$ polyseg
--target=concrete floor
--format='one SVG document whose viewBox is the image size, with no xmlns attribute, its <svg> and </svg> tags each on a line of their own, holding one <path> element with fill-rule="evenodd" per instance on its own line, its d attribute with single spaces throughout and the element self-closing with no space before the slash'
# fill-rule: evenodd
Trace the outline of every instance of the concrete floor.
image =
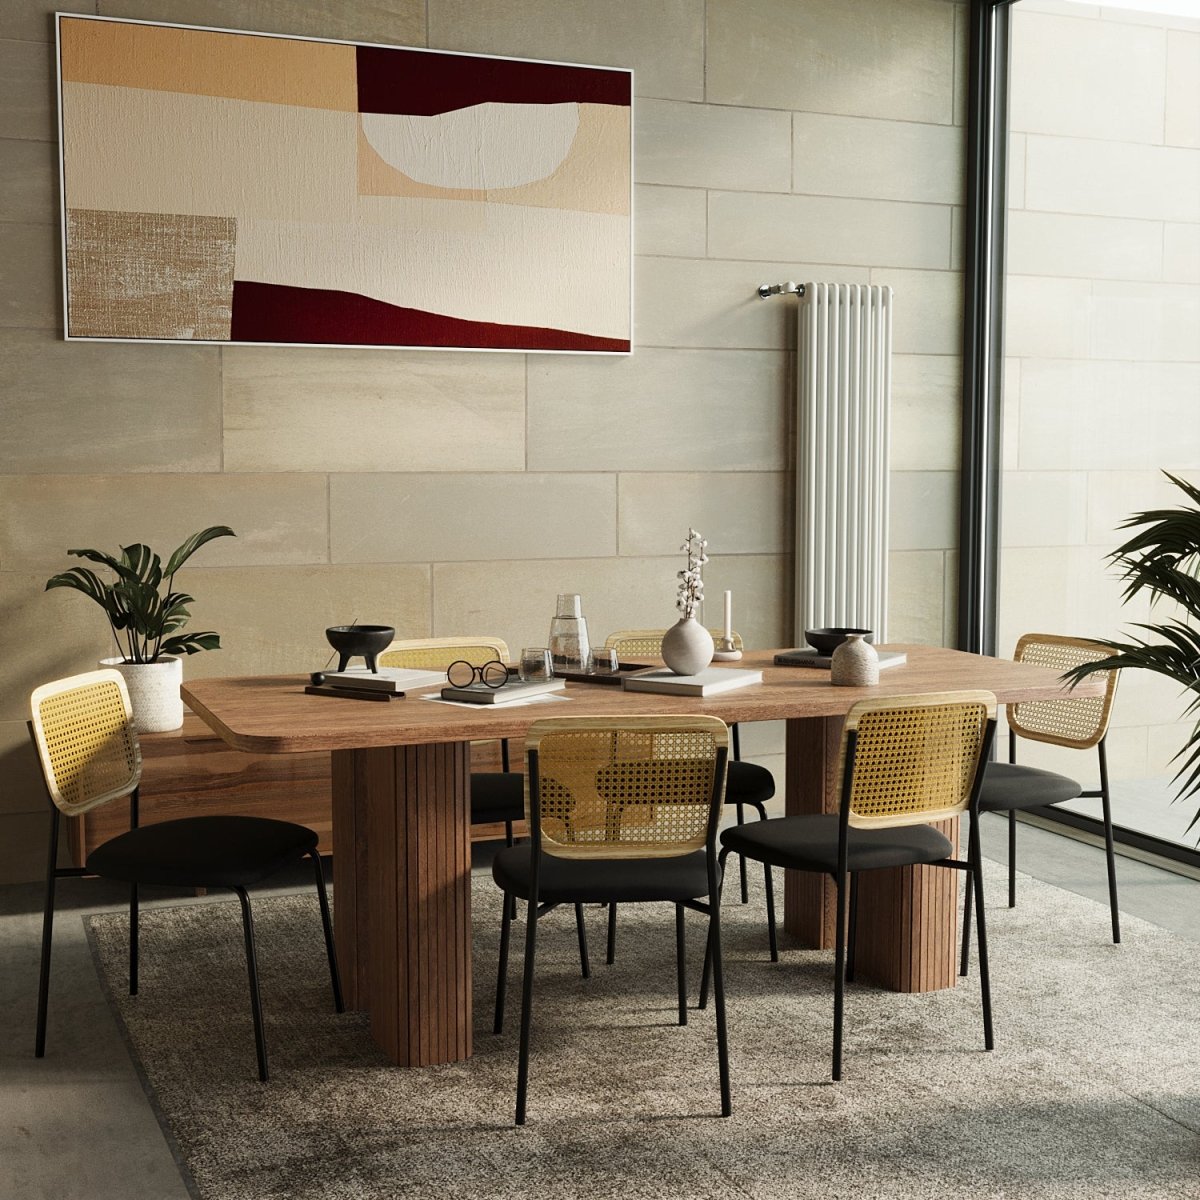
<svg viewBox="0 0 1200 1200">
<path fill-rule="evenodd" d="M 39 1062 L 32 1057 L 42 897 L 40 885 L 16 885 L 0 888 L 0 1160 L 0 1197 L 10 1200 L 183 1200 L 188 1195 L 105 1000 L 85 940 L 82 915 L 120 907 L 126 902 L 126 889 L 97 880 L 64 880 L 59 885 L 47 1057 Z M 1200 883 L 1124 857 L 1118 866 L 1122 910 L 1200 942 Z M 1020 869 L 1054 884 L 1104 903 L 1108 902 L 1101 850 L 1024 824 L 1019 831 Z M 1006 827 L 1002 818 L 984 818 L 984 854 L 1002 860 L 1006 854 Z M 160 899 L 152 903 L 197 903 L 191 894 Z M 1003 896 L 992 899 L 993 920 L 1003 921 Z M 284 887 L 307 885 L 307 874 L 281 882 Z"/>
</svg>

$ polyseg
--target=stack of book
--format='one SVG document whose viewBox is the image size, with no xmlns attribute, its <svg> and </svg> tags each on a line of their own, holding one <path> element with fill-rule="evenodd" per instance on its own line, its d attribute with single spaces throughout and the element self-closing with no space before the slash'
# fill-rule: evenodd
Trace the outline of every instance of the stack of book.
<svg viewBox="0 0 1200 1200">
<path fill-rule="evenodd" d="M 623 684 L 625 690 L 691 696 L 708 696 L 756 684 L 762 683 L 762 671 L 723 667 L 708 667 L 693 675 L 679 675 L 666 668 L 656 668 L 624 677 Z"/>
<path fill-rule="evenodd" d="M 514 678 L 496 689 L 478 681 L 464 688 L 451 685 L 443 687 L 440 694 L 443 700 L 480 704 L 504 704 L 547 693 L 565 690 L 565 680 L 557 678 L 548 680 L 526 682 Z"/>
<path fill-rule="evenodd" d="M 385 701 L 405 696 L 406 690 L 430 686 L 445 681 L 445 672 L 441 670 L 394 668 L 380 668 L 373 672 L 363 668 L 314 673 L 311 684 L 305 688 L 305 693 L 368 700 Z"/>
</svg>

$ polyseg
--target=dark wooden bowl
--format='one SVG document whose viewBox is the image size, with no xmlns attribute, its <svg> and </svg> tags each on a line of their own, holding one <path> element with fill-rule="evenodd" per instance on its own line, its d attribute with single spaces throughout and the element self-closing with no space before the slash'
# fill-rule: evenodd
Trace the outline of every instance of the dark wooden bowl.
<svg viewBox="0 0 1200 1200">
<path fill-rule="evenodd" d="M 863 634 L 868 635 L 868 641 L 874 631 L 868 629 L 856 628 L 825 628 L 805 631 L 805 641 L 821 655 L 828 656 L 852 634 Z"/>
<path fill-rule="evenodd" d="M 391 644 L 395 636 L 395 628 L 379 625 L 346 625 L 326 628 L 326 636 L 329 643 L 339 656 L 338 672 L 346 670 L 350 659 L 356 656 L 364 657 L 368 670 L 375 672 L 377 656 Z"/>
</svg>

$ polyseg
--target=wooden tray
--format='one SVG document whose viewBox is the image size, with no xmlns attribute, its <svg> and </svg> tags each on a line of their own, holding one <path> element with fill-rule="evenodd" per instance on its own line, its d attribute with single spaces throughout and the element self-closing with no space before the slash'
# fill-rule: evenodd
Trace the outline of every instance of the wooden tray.
<svg viewBox="0 0 1200 1200">
<path fill-rule="evenodd" d="M 569 682 L 585 683 L 614 686 L 622 686 L 623 676 L 636 672 L 649 669 L 655 664 L 645 663 L 631 663 L 619 662 L 616 671 L 599 674 L 580 672 L 555 670 L 555 678 L 561 678 Z"/>
</svg>

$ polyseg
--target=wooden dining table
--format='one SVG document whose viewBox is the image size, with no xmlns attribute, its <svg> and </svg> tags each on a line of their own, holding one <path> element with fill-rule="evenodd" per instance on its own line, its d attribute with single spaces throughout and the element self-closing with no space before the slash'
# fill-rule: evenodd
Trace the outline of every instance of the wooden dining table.
<svg viewBox="0 0 1200 1200">
<path fill-rule="evenodd" d="M 844 715 L 863 697 L 985 688 L 1002 703 L 1067 697 L 1056 671 L 927 645 L 887 647 L 907 652 L 907 663 L 881 671 L 879 684 L 868 688 L 832 686 L 828 670 L 773 666 L 774 651 L 748 652 L 737 667 L 763 670 L 763 683 L 704 698 L 631 692 L 593 683 L 567 683 L 564 702 L 466 707 L 429 702 L 415 692 L 386 704 L 305 694 L 306 676 L 207 678 L 184 684 L 182 696 L 193 711 L 231 746 L 254 753 L 328 752 L 331 756 L 336 941 L 347 1003 L 368 1012 L 373 1039 L 398 1066 L 421 1066 L 463 1060 L 472 1053 L 470 771 L 471 741 L 523 737 L 534 721 L 551 716 L 625 716 L 635 714 L 713 714 L 729 722 L 786 721 L 786 813 L 836 812 L 839 800 L 837 764 Z M 958 873 L 922 867 L 864 872 L 859 894 L 856 973 L 899 991 L 922 991 L 954 986 Z M 817 875 L 788 871 L 785 880 L 784 928 L 801 945 L 827 948 L 833 944 L 835 912 L 832 884 Z M 1101 684 L 1084 680 L 1070 696 L 1100 695 Z M 937 826 L 956 839 L 957 821 Z"/>
</svg>

